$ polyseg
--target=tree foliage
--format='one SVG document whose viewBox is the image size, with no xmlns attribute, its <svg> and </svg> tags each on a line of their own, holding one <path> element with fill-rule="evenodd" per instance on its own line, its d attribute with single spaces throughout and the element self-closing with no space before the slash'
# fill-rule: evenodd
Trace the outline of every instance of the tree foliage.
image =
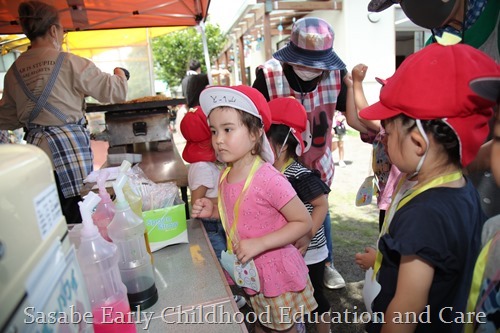
<svg viewBox="0 0 500 333">
<path fill-rule="evenodd" d="M 190 60 L 194 59 L 199 60 L 202 65 L 202 72 L 206 72 L 202 36 L 196 27 L 190 27 L 188 28 L 157 37 L 152 40 L 152 50 L 155 63 L 155 74 L 158 79 L 167 82 L 169 86 L 175 86 L 179 85 L 189 66 Z M 205 29 L 211 65 L 215 62 L 226 41 L 226 37 L 222 33 L 218 25 L 206 24 Z"/>
</svg>

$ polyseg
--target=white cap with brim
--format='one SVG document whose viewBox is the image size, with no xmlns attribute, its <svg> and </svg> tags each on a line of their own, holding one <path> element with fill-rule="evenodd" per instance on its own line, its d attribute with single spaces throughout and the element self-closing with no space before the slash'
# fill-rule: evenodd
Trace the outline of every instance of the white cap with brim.
<svg viewBox="0 0 500 333">
<path fill-rule="evenodd" d="M 266 161 L 272 164 L 274 163 L 274 154 L 265 133 L 269 128 L 271 124 L 271 115 L 265 98 L 257 89 L 247 86 L 234 86 L 230 87 L 218 86 L 212 86 L 203 90 L 200 95 L 200 105 L 207 117 L 208 118 L 212 110 L 217 107 L 231 107 L 248 113 L 260 119 L 262 122 L 264 132 L 263 135 L 262 158 Z"/>
</svg>

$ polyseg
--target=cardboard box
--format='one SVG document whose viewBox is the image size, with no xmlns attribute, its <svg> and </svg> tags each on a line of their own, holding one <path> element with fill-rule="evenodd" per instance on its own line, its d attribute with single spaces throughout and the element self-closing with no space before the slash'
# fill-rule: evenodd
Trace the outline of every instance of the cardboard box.
<svg viewBox="0 0 500 333">
<path fill-rule="evenodd" d="M 143 217 L 146 227 L 151 251 L 154 252 L 169 245 L 183 243 L 188 243 L 187 226 L 186 222 L 185 203 L 176 205 L 160 209 L 147 211 L 143 212 Z"/>
</svg>

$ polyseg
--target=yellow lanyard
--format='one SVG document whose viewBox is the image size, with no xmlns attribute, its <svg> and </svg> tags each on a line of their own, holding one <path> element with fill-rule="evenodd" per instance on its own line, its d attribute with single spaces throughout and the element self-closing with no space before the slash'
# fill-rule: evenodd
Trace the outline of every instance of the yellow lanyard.
<svg viewBox="0 0 500 333">
<path fill-rule="evenodd" d="M 245 194 L 257 170 L 261 163 L 261 159 L 258 155 L 254 161 L 241 193 L 239 195 L 235 203 L 233 210 L 233 223 L 229 229 L 225 206 L 224 199 L 221 193 L 222 182 L 225 178 L 231 169 L 230 166 L 225 169 L 221 177 L 219 184 L 218 192 L 218 196 L 220 203 L 218 207 L 220 218 L 227 235 L 227 244 L 228 252 L 231 253 L 233 252 L 232 241 L 237 237 L 236 232 L 236 227 L 238 222 L 239 214 L 239 208 L 241 201 Z"/>
<path fill-rule="evenodd" d="M 458 180 L 462 177 L 462 171 L 458 171 L 442 176 L 441 176 L 419 186 L 416 186 L 403 196 L 399 202 L 392 202 L 384 221 L 379 238 L 379 241 L 384 234 L 388 233 L 389 226 L 394 215 L 395 214 L 390 214 L 391 208 L 394 209 L 392 205 L 396 204 L 397 205 L 395 209 L 397 211 L 401 208 L 411 200 L 418 195 L 429 189 L 433 188 L 446 183 Z M 374 270 L 373 274 L 372 279 L 375 279 L 380 268 L 383 260 L 383 256 L 379 249 L 377 248 L 376 260 L 374 264 Z M 397 189 L 395 193 L 397 193 L 401 188 L 406 179 L 402 178 L 398 184 Z"/>
<path fill-rule="evenodd" d="M 473 272 L 473 277 L 470 290 L 467 306 L 467 312 L 471 313 L 476 310 L 476 308 L 480 302 L 479 296 L 481 291 L 482 284 L 485 277 L 484 275 L 488 265 L 488 260 L 493 256 L 495 252 L 494 248 L 497 246 L 500 241 L 500 233 L 498 230 L 493 237 L 485 244 L 481 250 L 479 255 L 476 261 Z M 473 322 L 466 322 L 464 333 L 470 333 L 474 332 L 474 326 L 475 326 Z M 484 300 L 486 293 L 480 297 Z"/>
<path fill-rule="evenodd" d="M 285 170 L 294 162 L 294 159 L 293 158 L 289 158 L 285 164 L 281 167 L 280 172 L 280 173 L 284 174 Z"/>
</svg>

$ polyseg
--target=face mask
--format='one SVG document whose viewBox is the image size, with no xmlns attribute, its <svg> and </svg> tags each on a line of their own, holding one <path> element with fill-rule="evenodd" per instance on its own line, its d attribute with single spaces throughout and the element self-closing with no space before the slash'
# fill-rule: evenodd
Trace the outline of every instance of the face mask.
<svg viewBox="0 0 500 333">
<path fill-rule="evenodd" d="M 294 67 L 293 68 L 294 72 L 296 73 L 298 77 L 304 81 L 310 81 L 316 78 L 321 75 L 323 71 L 319 69 L 305 69 Z"/>
<path fill-rule="evenodd" d="M 52 42 L 54 46 L 57 51 L 61 51 L 62 47 L 57 41 L 57 34 L 55 39 L 54 37 L 54 40 Z"/>
</svg>

